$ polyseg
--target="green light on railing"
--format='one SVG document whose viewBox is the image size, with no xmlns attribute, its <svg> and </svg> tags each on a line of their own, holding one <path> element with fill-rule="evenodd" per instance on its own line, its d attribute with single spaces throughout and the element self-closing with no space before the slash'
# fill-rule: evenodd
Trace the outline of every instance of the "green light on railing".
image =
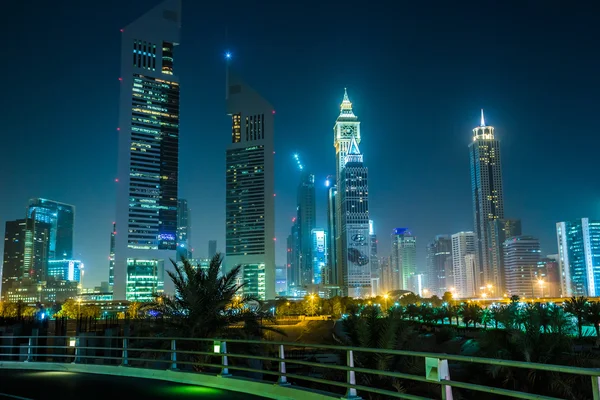
<svg viewBox="0 0 600 400">
<path fill-rule="evenodd" d="M 219 341 L 214 341 L 214 353 L 220 353 L 221 351 L 221 342 Z"/>
</svg>

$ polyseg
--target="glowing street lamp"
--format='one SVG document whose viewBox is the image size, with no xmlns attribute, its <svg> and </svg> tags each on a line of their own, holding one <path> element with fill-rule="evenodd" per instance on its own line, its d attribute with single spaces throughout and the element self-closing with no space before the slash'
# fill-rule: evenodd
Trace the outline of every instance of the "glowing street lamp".
<svg viewBox="0 0 600 400">
<path fill-rule="evenodd" d="M 389 295 L 390 294 L 386 293 L 383 295 L 385 307 L 385 308 L 387 312 L 387 301 L 389 297 Z"/>
<path fill-rule="evenodd" d="M 427 297 L 427 295 L 429 292 L 429 290 L 427 289 L 423 289 L 422 291 L 425 297 L 426 295 Z"/>
<path fill-rule="evenodd" d="M 543 279 L 538 279 L 538 283 L 540 287 L 541 291 L 541 296 L 543 299 L 544 295 L 544 283 Z"/>
<path fill-rule="evenodd" d="M 311 304 L 310 302 L 311 306 L 311 316 L 314 316 L 314 311 L 313 302 L 315 298 L 315 295 L 313 294 L 312 293 L 309 297 Z"/>
</svg>

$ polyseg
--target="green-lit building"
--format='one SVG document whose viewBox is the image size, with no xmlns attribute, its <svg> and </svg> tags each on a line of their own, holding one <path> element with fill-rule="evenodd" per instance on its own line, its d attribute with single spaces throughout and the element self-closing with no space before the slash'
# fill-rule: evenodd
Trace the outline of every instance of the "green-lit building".
<svg viewBox="0 0 600 400">
<path fill-rule="evenodd" d="M 134 259 L 129 259 L 127 265 L 126 300 L 143 302 L 148 301 L 152 301 L 156 295 L 161 295 L 164 291 L 164 264 L 163 260 L 149 259 L 150 260 Z"/>
</svg>

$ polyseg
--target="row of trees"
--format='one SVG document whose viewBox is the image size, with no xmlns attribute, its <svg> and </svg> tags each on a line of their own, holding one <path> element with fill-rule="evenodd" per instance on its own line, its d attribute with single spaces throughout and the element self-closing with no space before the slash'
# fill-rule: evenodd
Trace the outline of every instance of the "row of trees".
<svg viewBox="0 0 600 400">
<path fill-rule="evenodd" d="M 40 316 L 61 318 L 76 319 L 80 317 L 87 318 L 99 318 L 101 314 L 100 306 L 83 304 L 73 299 L 69 299 L 61 304 L 55 304 L 47 308 L 44 307 L 40 304 L 33 306 L 28 305 L 21 301 L 15 302 L 8 302 L 6 301 L 0 302 L 0 318 L 16 318 Z"/>
</svg>

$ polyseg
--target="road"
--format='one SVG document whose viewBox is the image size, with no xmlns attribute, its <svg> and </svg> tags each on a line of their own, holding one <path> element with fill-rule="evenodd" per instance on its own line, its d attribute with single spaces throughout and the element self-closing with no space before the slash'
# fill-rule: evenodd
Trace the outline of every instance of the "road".
<svg viewBox="0 0 600 400">
<path fill-rule="evenodd" d="M 101 399 L 110 400 L 133 399 L 156 400 L 175 399 L 246 400 L 258 400 L 262 398 L 251 395 L 198 386 L 181 384 L 150 379 L 146 379 L 66 372 L 7 370 L 0 369 L 0 400 L 44 400 L 48 399 L 69 400 L 88 400 Z"/>
</svg>

